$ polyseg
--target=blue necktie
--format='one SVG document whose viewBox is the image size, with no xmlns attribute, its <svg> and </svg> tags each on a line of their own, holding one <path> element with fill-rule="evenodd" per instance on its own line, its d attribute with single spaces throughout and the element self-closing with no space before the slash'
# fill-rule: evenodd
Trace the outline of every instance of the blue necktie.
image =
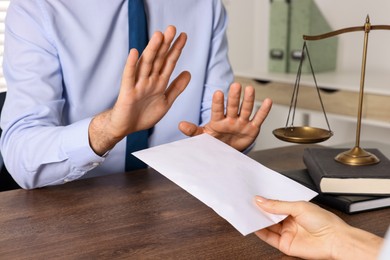
<svg viewBox="0 0 390 260">
<path fill-rule="evenodd" d="M 129 49 L 136 48 L 141 56 L 141 54 L 148 43 L 148 37 L 146 16 L 145 11 L 144 4 L 143 0 L 128 0 L 128 12 L 129 34 Z M 144 149 L 148 147 L 148 136 L 149 138 L 148 130 L 143 130 L 128 135 L 126 142 L 126 151 L 125 170 L 128 171 L 145 168 L 147 167 L 146 164 L 141 161 L 135 157 L 131 154 L 132 152 Z"/>
</svg>

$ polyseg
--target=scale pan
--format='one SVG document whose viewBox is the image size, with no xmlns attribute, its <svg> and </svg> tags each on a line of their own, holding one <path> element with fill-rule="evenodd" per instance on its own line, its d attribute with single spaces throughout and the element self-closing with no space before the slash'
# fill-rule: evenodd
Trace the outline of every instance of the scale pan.
<svg viewBox="0 0 390 260">
<path fill-rule="evenodd" d="M 278 139 L 289 142 L 307 144 L 312 143 L 316 143 L 324 141 L 330 138 L 334 133 L 331 131 L 319 128 L 304 126 L 298 127 L 285 127 L 276 129 L 272 132 Z"/>
</svg>

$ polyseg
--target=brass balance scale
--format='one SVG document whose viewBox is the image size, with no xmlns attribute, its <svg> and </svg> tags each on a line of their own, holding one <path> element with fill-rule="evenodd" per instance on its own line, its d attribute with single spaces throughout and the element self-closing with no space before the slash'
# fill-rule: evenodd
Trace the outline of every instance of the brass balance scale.
<svg viewBox="0 0 390 260">
<path fill-rule="evenodd" d="M 390 25 L 371 25 L 370 22 L 369 16 L 367 16 L 364 26 L 351 27 L 338 30 L 319 35 L 311 36 L 303 35 L 304 42 L 303 45 L 301 58 L 294 87 L 287 119 L 286 126 L 281 128 L 276 129 L 272 132 L 278 139 L 289 142 L 304 144 L 321 142 L 327 140 L 333 135 L 327 118 L 314 72 L 306 42 L 307 41 L 314 41 L 332 37 L 349 32 L 364 31 L 364 39 L 363 54 L 361 72 L 358 110 L 357 121 L 355 146 L 349 150 L 336 155 L 335 160 L 343 164 L 356 166 L 376 164 L 381 161 L 373 154 L 366 151 L 360 147 L 360 138 L 362 111 L 364 90 L 364 86 L 366 65 L 368 40 L 368 35 L 371 30 L 390 30 Z M 299 85 L 301 74 L 301 68 L 305 55 L 307 57 L 311 70 L 323 113 L 328 127 L 328 129 L 319 128 L 307 126 L 294 126 L 294 120 L 299 90 Z M 290 119 L 291 114 L 291 125 L 288 126 Z"/>
</svg>

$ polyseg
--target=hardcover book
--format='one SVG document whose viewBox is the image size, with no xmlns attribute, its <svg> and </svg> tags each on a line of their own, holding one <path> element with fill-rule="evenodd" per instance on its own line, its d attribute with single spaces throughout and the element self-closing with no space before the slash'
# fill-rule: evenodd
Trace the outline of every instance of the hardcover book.
<svg viewBox="0 0 390 260">
<path fill-rule="evenodd" d="M 382 196 L 369 196 L 349 195 L 345 195 L 325 194 L 318 191 L 316 186 L 308 173 L 307 169 L 303 169 L 299 170 L 295 170 L 283 172 L 280 173 L 315 191 L 320 193 L 312 200 L 321 204 L 326 205 L 341 211 L 349 214 L 376 209 L 382 208 L 390 206 L 390 197 Z"/>
<path fill-rule="evenodd" d="M 336 161 L 334 158 L 340 153 L 349 149 L 315 148 L 305 148 L 303 156 L 303 160 L 313 181 L 317 187 L 317 189 L 323 193 L 351 194 L 368 195 L 390 195 L 390 161 L 377 149 L 367 149 L 365 150 L 376 155 L 380 160 L 379 164 L 359 166 L 354 166 L 346 165 Z"/>
</svg>

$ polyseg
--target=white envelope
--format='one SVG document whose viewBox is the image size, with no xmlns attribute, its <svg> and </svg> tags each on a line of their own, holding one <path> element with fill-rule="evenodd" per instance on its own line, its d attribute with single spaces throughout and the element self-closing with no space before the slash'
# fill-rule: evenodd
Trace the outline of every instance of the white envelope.
<svg viewBox="0 0 390 260">
<path fill-rule="evenodd" d="M 260 211 L 254 202 L 254 196 L 258 195 L 272 199 L 291 201 L 303 200 L 307 201 L 315 197 L 317 193 L 290 179 L 266 167 L 228 145 L 209 135 L 205 134 L 154 147 L 133 153 L 137 157 L 200 200 L 228 221 L 240 232 L 245 235 L 274 224 L 284 219 L 286 215 L 275 215 Z"/>
</svg>

